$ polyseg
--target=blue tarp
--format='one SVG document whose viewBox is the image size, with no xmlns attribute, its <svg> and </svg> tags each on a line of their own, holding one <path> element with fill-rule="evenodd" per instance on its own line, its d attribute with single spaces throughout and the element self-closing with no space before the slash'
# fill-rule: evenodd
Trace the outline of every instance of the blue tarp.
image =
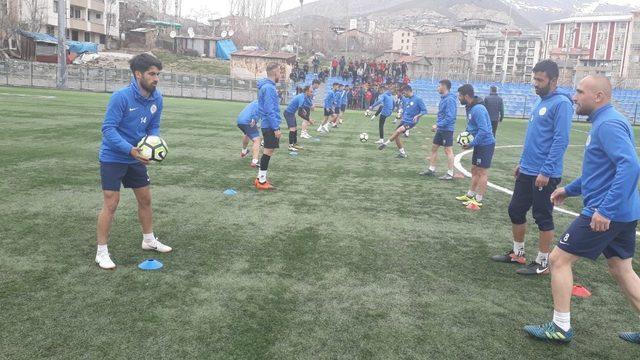
<svg viewBox="0 0 640 360">
<path fill-rule="evenodd" d="M 66 44 L 69 51 L 73 53 L 81 54 L 86 53 L 98 53 L 98 45 L 94 43 L 88 42 L 82 42 L 76 41 L 66 40 Z M 32 39 L 37 42 L 47 43 L 52 44 L 58 44 L 58 39 L 51 35 L 44 33 L 37 33 L 20 30 L 18 31 L 21 35 Z"/>
<path fill-rule="evenodd" d="M 230 60 L 230 56 L 233 52 L 237 51 L 237 49 L 235 45 L 231 39 L 223 39 L 225 40 L 220 40 L 216 42 L 216 57 L 220 59 L 226 60 Z"/>
</svg>

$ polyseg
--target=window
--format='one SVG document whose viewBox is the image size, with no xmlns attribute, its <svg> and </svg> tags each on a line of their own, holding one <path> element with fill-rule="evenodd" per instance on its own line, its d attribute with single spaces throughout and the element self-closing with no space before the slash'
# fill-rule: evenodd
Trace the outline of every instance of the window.
<svg viewBox="0 0 640 360">
<path fill-rule="evenodd" d="M 50 35 L 55 36 L 54 29 L 54 27 L 49 25 L 47 25 L 46 28 L 46 33 Z"/>
<path fill-rule="evenodd" d="M 100 13 L 95 13 L 95 19 L 100 19 L 102 18 L 102 14 Z"/>
<path fill-rule="evenodd" d="M 84 41 L 87 42 L 91 42 L 91 34 L 89 32 L 85 32 L 84 35 Z"/>
<path fill-rule="evenodd" d="M 103 46 L 106 42 L 106 36 L 104 35 L 100 35 L 100 44 L 103 44 Z"/>
<path fill-rule="evenodd" d="M 53 11 L 54 13 L 58 13 L 58 6 L 59 4 L 57 0 L 54 0 L 53 3 Z"/>
</svg>

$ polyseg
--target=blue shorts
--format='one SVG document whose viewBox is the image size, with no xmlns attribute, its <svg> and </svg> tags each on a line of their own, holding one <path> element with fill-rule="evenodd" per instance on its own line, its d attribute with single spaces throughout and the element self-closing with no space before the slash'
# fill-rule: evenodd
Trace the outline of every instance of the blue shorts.
<svg viewBox="0 0 640 360">
<path fill-rule="evenodd" d="M 569 227 L 559 240 L 558 247 L 563 250 L 574 255 L 590 259 L 595 261 L 602 253 L 606 258 L 617 257 L 624 259 L 632 258 L 635 251 L 636 227 L 637 221 L 629 222 L 617 222 L 611 221 L 609 230 L 602 232 L 596 232 L 592 231 L 590 226 L 591 218 L 581 214 Z"/>
<path fill-rule="evenodd" d="M 452 147 L 453 145 L 453 138 L 454 132 L 452 131 L 441 130 L 437 130 L 433 140 L 433 144 L 436 145 L 448 147 Z"/>
<path fill-rule="evenodd" d="M 324 108 L 324 116 L 333 116 L 334 114 L 334 110 L 331 108 Z"/>
<path fill-rule="evenodd" d="M 339 115 L 340 113 L 340 106 L 335 106 L 334 109 L 334 113 L 335 115 Z"/>
<path fill-rule="evenodd" d="M 120 184 L 122 183 L 125 188 L 141 188 L 150 185 L 150 179 L 147 172 L 147 167 L 141 163 L 130 164 L 114 163 L 106 163 L 100 162 L 100 172 L 102 187 L 103 190 L 112 191 L 120 191 Z"/>
<path fill-rule="evenodd" d="M 417 121 L 416 123 L 410 122 L 403 122 L 396 128 L 404 127 L 405 131 L 411 129 L 417 125 Z"/>
<path fill-rule="evenodd" d="M 340 109 L 342 113 L 345 113 L 346 109 L 346 104 L 342 105 L 341 105 Z"/>
<path fill-rule="evenodd" d="M 473 150 L 472 160 L 472 164 L 478 167 L 487 169 L 490 168 L 495 148 L 495 143 L 488 145 L 476 145 Z"/>
<path fill-rule="evenodd" d="M 287 125 L 287 127 L 292 128 L 297 126 L 297 122 L 296 117 L 294 113 L 290 113 L 286 111 L 284 113 L 284 117 L 286 121 Z"/>
<path fill-rule="evenodd" d="M 257 127 L 257 125 L 251 126 L 247 124 L 237 124 L 238 128 L 248 137 L 252 140 L 253 140 L 261 135 Z"/>
</svg>

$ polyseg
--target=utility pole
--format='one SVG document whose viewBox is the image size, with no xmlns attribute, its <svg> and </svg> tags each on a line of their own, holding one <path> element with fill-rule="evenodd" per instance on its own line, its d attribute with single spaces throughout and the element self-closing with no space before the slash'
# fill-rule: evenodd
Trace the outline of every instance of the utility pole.
<svg viewBox="0 0 640 360">
<path fill-rule="evenodd" d="M 300 17 L 299 22 L 298 37 L 296 49 L 296 57 L 297 59 L 299 55 L 299 51 L 302 28 L 303 18 L 303 1 L 305 0 L 300 0 Z"/>
<path fill-rule="evenodd" d="M 66 87 L 67 73 L 66 60 L 67 62 L 66 49 L 65 39 L 66 31 L 66 0 L 58 0 L 58 77 L 57 88 L 61 89 Z"/>
</svg>

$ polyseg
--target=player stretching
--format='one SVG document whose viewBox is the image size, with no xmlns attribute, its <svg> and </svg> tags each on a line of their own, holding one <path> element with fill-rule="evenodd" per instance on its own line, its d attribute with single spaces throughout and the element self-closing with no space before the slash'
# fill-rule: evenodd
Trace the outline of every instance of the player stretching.
<svg viewBox="0 0 640 360">
<path fill-rule="evenodd" d="M 374 108 L 378 107 L 378 112 L 380 116 L 379 121 L 379 139 L 375 144 L 382 144 L 384 141 L 384 127 L 386 119 L 392 114 L 394 106 L 393 94 L 391 90 L 386 90 L 379 96 L 376 102 L 369 107 L 369 112 Z M 385 89 L 385 87 L 381 87 L 381 91 Z M 374 117 L 378 115 L 376 114 Z"/>
<path fill-rule="evenodd" d="M 514 172 L 516 178 L 514 190 L 508 210 L 512 225 L 513 241 L 513 249 L 503 255 L 492 256 L 493 261 L 526 264 L 524 243 L 526 230 L 526 215 L 530 207 L 539 231 L 538 256 L 527 266 L 516 270 L 517 274 L 530 275 L 548 274 L 548 260 L 554 236 L 553 205 L 549 197 L 561 181 L 563 166 L 563 158 L 568 145 L 573 113 L 573 103 L 569 95 L 556 89 L 559 72 L 557 64 L 549 59 L 538 63 L 533 69 L 533 83 L 536 92 L 540 97 L 533 110 L 525 136 L 524 147 L 519 163 Z"/>
<path fill-rule="evenodd" d="M 397 128 L 392 136 L 386 141 L 379 144 L 378 149 L 383 150 L 391 141 L 395 141 L 399 152 L 396 157 L 403 159 L 408 157 L 399 136 L 401 135 L 410 129 L 416 126 L 421 116 L 427 114 L 427 110 L 423 100 L 416 95 L 414 95 L 411 86 L 405 85 L 403 88 L 403 95 L 404 93 L 403 103 L 402 122 Z"/>
<path fill-rule="evenodd" d="M 259 110 L 258 101 L 256 100 L 247 105 L 238 116 L 237 121 L 237 126 L 243 133 L 241 156 L 243 159 L 248 155 L 249 150 L 247 147 L 250 140 L 252 143 L 252 161 L 250 166 L 254 168 L 258 167 L 258 159 L 261 140 L 258 128 L 259 124 Z"/>
<path fill-rule="evenodd" d="M 271 190 L 276 188 L 267 180 L 267 172 L 270 160 L 274 153 L 275 149 L 279 148 L 279 140 L 281 136 L 280 125 L 281 119 L 280 115 L 279 98 L 275 85 L 279 82 L 281 72 L 278 63 L 269 63 L 266 69 L 267 77 L 258 81 L 258 98 L 262 132 L 264 140 L 264 148 L 259 170 L 258 175 L 254 182 L 256 188 L 260 190 Z"/>
<path fill-rule="evenodd" d="M 120 185 L 123 184 L 125 188 L 132 188 L 138 204 L 138 218 L 143 232 L 142 249 L 153 250 L 163 253 L 170 252 L 172 248 L 159 242 L 153 233 L 150 181 L 147 170 L 149 160 L 141 156 L 141 150 L 135 146 L 145 135 L 160 135 L 160 122 L 163 105 L 162 95 L 156 89 L 162 65 L 158 59 L 148 54 L 140 54 L 130 59 L 130 66 L 133 76 L 130 85 L 113 93 L 107 107 L 102 127 L 102 142 L 99 153 L 100 171 L 103 194 L 103 206 L 97 220 L 97 250 L 95 261 L 101 269 L 115 269 L 116 266 L 111 259 L 108 250 L 108 240 L 110 229 L 120 200 Z"/>
<path fill-rule="evenodd" d="M 289 144 L 288 151 L 298 151 L 303 149 L 302 145 L 297 144 L 297 127 L 296 112 L 304 108 L 305 101 L 312 96 L 312 90 L 310 86 L 306 86 L 303 90 L 303 92 L 293 97 L 284 112 L 284 117 L 286 121 L 289 128 Z"/>
<path fill-rule="evenodd" d="M 313 101 L 317 90 L 320 85 L 320 81 L 317 79 L 313 80 L 311 87 L 312 89 L 312 96 L 305 98 L 305 102 L 302 108 L 298 111 L 298 115 L 304 120 L 301 127 L 301 137 L 305 139 L 310 139 L 311 137 L 308 132 L 309 125 L 315 124 L 311 117 L 311 112 L 314 108 Z"/>
<path fill-rule="evenodd" d="M 490 168 L 495 148 L 495 138 L 493 137 L 491 124 L 489 115 L 480 98 L 475 96 L 473 87 L 469 84 L 465 84 L 458 89 L 458 98 L 461 104 L 465 106 L 468 120 L 466 131 L 474 136 L 472 142 L 462 147 L 465 149 L 473 148 L 472 163 L 472 179 L 470 189 L 466 194 L 455 198 L 466 206 L 473 204 L 479 207 L 483 205 L 483 197 L 486 192 L 488 179 L 488 169 Z"/>
<path fill-rule="evenodd" d="M 573 221 L 550 255 L 551 287 L 554 305 L 553 321 L 545 324 L 524 326 L 524 331 L 537 339 L 565 343 L 570 342 L 575 335 L 570 322 L 570 310 L 573 281 L 572 266 L 581 258 L 596 260 L 602 253 L 607 260 L 609 270 L 636 312 L 640 314 L 640 279 L 631 266 L 635 250 L 637 221 L 640 217 L 640 197 L 637 186 L 640 178 L 640 166 L 635 147 L 634 132 L 627 119 L 611 105 L 612 88 L 608 78 L 587 76 L 578 85 L 574 97 L 577 115 L 587 115 L 592 125 L 586 142 L 581 176 L 563 188 L 556 189 L 551 196 L 553 203 L 560 206 L 566 197 L 582 195 L 584 205 L 581 215 Z M 619 334 L 621 339 L 640 345 L 640 332 L 624 332 Z M 597 310 L 604 310 L 601 304 Z"/>
<path fill-rule="evenodd" d="M 322 133 L 325 132 L 329 132 L 328 124 L 330 120 L 332 123 L 335 118 L 335 112 L 334 110 L 336 93 L 338 88 L 338 83 L 333 83 L 333 87 L 332 90 L 328 91 L 325 96 L 324 103 L 324 116 L 325 116 L 324 120 L 317 130 L 317 131 Z"/>
<path fill-rule="evenodd" d="M 448 161 L 448 172 L 439 178 L 443 180 L 453 180 L 454 170 L 453 136 L 455 128 L 455 124 L 457 115 L 457 102 L 456 95 L 450 92 L 451 84 L 449 80 L 444 79 L 440 81 L 437 90 L 441 97 L 437 117 L 436 124 L 433 125 L 432 129 L 435 133 L 430 159 L 428 157 L 429 166 L 426 170 L 420 173 L 420 175 L 431 176 L 435 176 L 438 152 L 439 146 L 444 146 L 444 151 Z"/>
</svg>

